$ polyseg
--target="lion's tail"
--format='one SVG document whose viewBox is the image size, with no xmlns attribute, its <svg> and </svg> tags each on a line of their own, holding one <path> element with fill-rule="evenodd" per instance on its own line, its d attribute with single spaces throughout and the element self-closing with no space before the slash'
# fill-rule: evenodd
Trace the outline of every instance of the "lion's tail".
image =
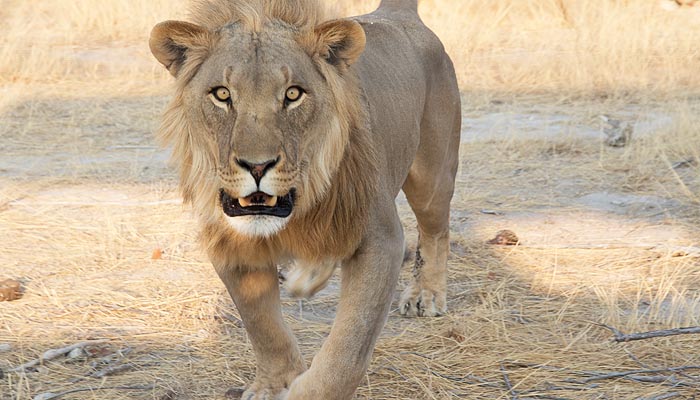
<svg viewBox="0 0 700 400">
<path fill-rule="evenodd" d="M 409 10 L 417 13 L 418 0 L 382 0 L 378 9 L 384 9 L 394 11 Z"/>
</svg>

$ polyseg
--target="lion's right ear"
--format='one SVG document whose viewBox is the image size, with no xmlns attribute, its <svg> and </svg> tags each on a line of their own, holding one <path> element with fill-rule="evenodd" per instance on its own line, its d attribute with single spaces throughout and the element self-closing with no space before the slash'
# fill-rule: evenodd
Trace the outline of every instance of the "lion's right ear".
<svg viewBox="0 0 700 400">
<path fill-rule="evenodd" d="M 159 62 L 164 65 L 173 76 L 177 77 L 181 71 L 186 62 L 191 61 L 201 63 L 211 47 L 213 34 L 208 30 L 192 23 L 180 21 L 166 21 L 158 24 L 152 29 L 149 44 L 152 53 Z"/>
</svg>

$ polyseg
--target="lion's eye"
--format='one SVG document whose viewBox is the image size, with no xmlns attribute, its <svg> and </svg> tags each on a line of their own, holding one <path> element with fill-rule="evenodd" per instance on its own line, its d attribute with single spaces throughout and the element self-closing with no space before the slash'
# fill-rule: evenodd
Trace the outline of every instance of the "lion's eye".
<svg viewBox="0 0 700 400">
<path fill-rule="evenodd" d="M 292 86 L 286 90 L 285 97 L 285 102 L 290 103 L 292 103 L 298 101 L 302 96 L 304 92 L 300 87 L 296 86 Z"/>
<path fill-rule="evenodd" d="M 227 102 L 230 100 L 231 96 L 230 90 L 224 87 L 218 87 L 213 89 L 211 93 L 215 98 L 217 100 L 221 102 Z"/>
</svg>

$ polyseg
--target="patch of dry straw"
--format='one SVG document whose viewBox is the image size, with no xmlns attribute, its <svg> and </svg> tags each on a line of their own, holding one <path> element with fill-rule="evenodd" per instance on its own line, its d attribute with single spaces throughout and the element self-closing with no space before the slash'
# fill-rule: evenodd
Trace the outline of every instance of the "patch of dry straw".
<svg viewBox="0 0 700 400">
<path fill-rule="evenodd" d="M 465 117 L 497 112 L 565 114 L 576 124 L 589 124 L 601 114 L 633 112 L 670 115 L 672 122 L 620 149 L 608 148 L 595 139 L 561 135 L 554 139 L 529 138 L 530 131 L 513 131 L 509 137 L 464 143 L 452 216 L 452 249 L 449 262 L 449 316 L 436 319 L 403 319 L 393 310 L 357 399 L 633 399 L 694 398 L 700 385 L 699 337 L 688 335 L 617 344 L 602 323 L 629 332 L 700 324 L 700 258 L 677 250 L 698 246 L 700 175 L 700 122 L 696 94 L 698 87 L 697 26 L 691 9 L 668 13 L 645 1 L 572 1 L 538 0 L 501 2 L 426 0 L 420 4 L 424 19 L 440 34 L 454 58 L 465 93 Z M 165 100 L 162 91 L 168 78 L 149 56 L 145 38 L 153 23 L 181 15 L 180 2 L 9 1 L 0 12 L 7 33 L 0 40 L 0 160 L 8 169 L 0 172 L 0 276 L 20 279 L 26 291 L 22 300 L 0 303 L 0 400 L 27 400 L 46 392 L 92 388 L 65 397 L 77 399 L 213 399 L 232 386 L 243 387 L 254 378 L 254 359 L 246 334 L 226 292 L 197 245 L 194 218 L 180 206 L 172 173 L 161 161 L 133 155 L 153 144 L 150 135 Z M 298 336 L 308 362 L 329 331 L 337 299 L 337 279 L 310 302 L 284 298 L 285 317 Z M 593 209 L 578 200 L 587 194 L 604 192 L 671 199 L 672 206 L 652 210 L 627 208 L 627 214 Z M 49 360 L 34 372 L 6 372 L 46 351 L 88 339 L 108 339 L 110 344 L 89 356 Z M 523 242 L 517 247 L 494 247 L 484 243 L 500 229 L 514 229 Z M 398 202 L 410 243 L 415 243 L 415 223 L 406 204 Z M 129 367 L 101 379 L 85 375 L 121 364 Z M 339 5 L 359 13 L 375 3 Z M 19 161 L 36 163 L 23 173 L 13 172 Z M 592 102 L 571 103 L 571 98 L 601 94 Z M 522 95 L 550 91 L 548 98 Z M 410 266 L 404 267 L 402 283 L 410 276 Z M 484 214 L 479 210 L 495 210 L 503 215 Z"/>
</svg>

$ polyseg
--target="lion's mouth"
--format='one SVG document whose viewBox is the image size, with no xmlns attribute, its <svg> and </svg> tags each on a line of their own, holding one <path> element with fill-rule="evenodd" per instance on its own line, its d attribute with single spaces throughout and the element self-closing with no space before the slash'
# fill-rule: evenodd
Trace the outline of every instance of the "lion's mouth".
<svg viewBox="0 0 700 400">
<path fill-rule="evenodd" d="M 231 197 L 224 189 L 220 189 L 220 201 L 224 212 L 227 216 L 232 217 L 251 215 L 266 215 L 284 218 L 289 216 L 293 209 L 295 194 L 294 188 L 284 196 L 275 196 L 269 195 L 263 192 L 256 192 L 246 197 L 238 198 Z"/>
</svg>

